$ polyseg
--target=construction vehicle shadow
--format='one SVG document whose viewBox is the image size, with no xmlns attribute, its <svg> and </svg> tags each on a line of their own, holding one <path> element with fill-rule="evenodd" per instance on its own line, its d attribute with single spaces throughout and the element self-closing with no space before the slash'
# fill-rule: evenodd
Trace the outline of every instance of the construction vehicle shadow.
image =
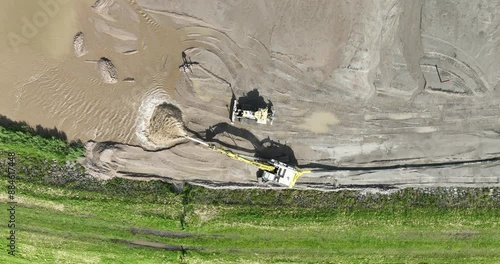
<svg viewBox="0 0 500 264">
<path fill-rule="evenodd" d="M 290 146 L 274 140 L 267 138 L 260 140 L 252 133 L 246 129 L 235 127 L 227 123 L 222 122 L 210 127 L 203 133 L 199 133 L 186 129 L 191 133 L 208 142 L 213 142 L 230 149 L 245 152 L 253 155 L 258 158 L 269 159 L 274 159 L 292 165 L 297 165 L 297 160 L 293 151 Z M 238 146 L 232 137 L 233 136 L 242 138 L 252 143 L 253 149 L 246 148 Z M 229 144 L 216 138 L 216 136 L 223 133 L 227 133 L 233 140 L 233 144 Z"/>
<path fill-rule="evenodd" d="M 269 159 L 273 159 L 292 165 L 297 166 L 298 162 L 293 151 L 290 146 L 272 140 L 269 137 L 259 142 L 261 143 L 262 148 L 256 150 L 255 156 L 261 158 Z"/>
<path fill-rule="evenodd" d="M 188 58 L 186 54 L 183 50 L 182 54 L 183 64 L 179 65 L 179 69 L 181 69 L 181 67 L 184 71 L 185 72 L 189 71 L 192 72 L 192 65 L 199 65 L 199 62 L 193 62 L 189 56 Z"/>
<path fill-rule="evenodd" d="M 264 98 L 259 93 L 258 89 L 253 89 L 246 94 L 238 98 L 238 102 L 242 107 L 244 109 L 252 109 L 256 110 L 260 108 L 264 108 L 271 107 L 274 105 L 272 103 L 269 99 L 267 103 Z M 233 98 L 236 99 L 236 98 L 233 92 Z"/>
<path fill-rule="evenodd" d="M 254 108 L 256 109 L 260 108 L 267 107 L 267 104 L 263 97 L 259 93 L 258 89 L 254 89 L 250 91 L 245 95 L 238 98 L 239 103 L 244 106 L 248 106 L 250 108 Z"/>
<path fill-rule="evenodd" d="M 273 104 L 269 99 L 267 103 L 256 88 L 244 95 L 237 99 L 232 88 L 230 86 L 232 94 L 230 105 L 228 108 L 229 112 L 229 116 L 232 124 L 237 120 L 243 123 L 251 123 L 255 122 L 259 124 L 267 124 L 268 122 L 272 125 L 274 120 L 275 114 Z"/>
</svg>

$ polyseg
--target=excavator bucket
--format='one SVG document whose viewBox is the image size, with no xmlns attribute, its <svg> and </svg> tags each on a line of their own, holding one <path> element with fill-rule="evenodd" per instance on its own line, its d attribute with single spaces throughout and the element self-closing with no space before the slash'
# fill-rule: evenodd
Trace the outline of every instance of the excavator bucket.
<svg viewBox="0 0 500 264">
<path fill-rule="evenodd" d="M 296 182 L 299 177 L 306 173 L 310 173 L 313 171 L 309 170 L 302 170 L 298 169 L 289 185 L 290 188 L 293 188 Z"/>
</svg>

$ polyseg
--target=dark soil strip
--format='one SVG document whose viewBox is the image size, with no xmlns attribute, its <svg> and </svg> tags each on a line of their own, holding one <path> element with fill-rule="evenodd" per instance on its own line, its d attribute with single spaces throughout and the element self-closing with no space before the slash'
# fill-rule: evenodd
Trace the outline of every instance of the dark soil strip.
<svg viewBox="0 0 500 264">
<path fill-rule="evenodd" d="M 349 167 L 325 165 L 316 163 L 310 163 L 300 167 L 304 168 L 312 169 L 316 171 L 366 171 L 389 170 L 399 169 L 404 168 L 412 169 L 413 168 L 443 168 L 447 167 L 474 164 L 498 162 L 500 161 L 500 157 L 492 157 L 492 158 L 469 160 L 458 161 L 442 162 L 434 163 L 412 164 L 402 164 L 382 166 L 358 167 Z"/>
<path fill-rule="evenodd" d="M 186 220 L 186 207 L 188 206 L 189 202 L 189 195 L 191 191 L 191 186 L 187 185 L 189 186 L 186 186 L 182 193 L 183 197 L 182 204 L 182 210 L 180 218 L 180 222 L 182 230 L 185 230 Z"/>
<path fill-rule="evenodd" d="M 140 240 L 133 240 L 115 239 L 111 239 L 111 242 L 115 243 L 119 243 L 128 245 L 133 246 L 149 248 L 161 249 L 169 251 L 178 251 L 183 252 L 183 254 L 187 253 L 188 249 L 190 251 L 197 251 L 201 250 L 200 248 L 190 247 L 185 247 L 181 245 L 177 245 L 167 244 L 156 242 Z"/>
<path fill-rule="evenodd" d="M 143 234 L 154 235 L 163 237 L 176 238 L 184 238 L 193 237 L 196 235 L 191 233 L 177 232 L 162 230 L 149 229 L 131 228 L 131 233 L 135 235 L 136 234 Z"/>
</svg>

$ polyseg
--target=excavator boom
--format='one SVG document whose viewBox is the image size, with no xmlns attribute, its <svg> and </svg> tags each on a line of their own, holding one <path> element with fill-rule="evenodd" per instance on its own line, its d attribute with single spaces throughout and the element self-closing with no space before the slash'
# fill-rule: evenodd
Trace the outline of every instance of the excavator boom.
<svg viewBox="0 0 500 264">
<path fill-rule="evenodd" d="M 206 146 L 211 149 L 227 156 L 231 158 L 245 163 L 254 166 L 263 171 L 262 179 L 265 181 L 269 181 L 274 182 L 281 184 L 286 185 L 291 188 L 295 185 L 295 183 L 299 177 L 306 173 L 310 173 L 310 170 L 304 170 L 294 167 L 282 162 L 273 159 L 267 160 L 260 159 L 247 156 L 240 154 L 235 153 L 230 150 L 224 149 L 213 144 L 210 144 L 201 140 L 195 138 L 187 137 L 188 139 Z"/>
<path fill-rule="evenodd" d="M 250 165 L 252 165 L 262 170 L 272 172 L 275 168 L 273 165 L 261 162 L 257 161 L 259 160 L 249 158 L 239 154 L 237 154 L 229 150 L 224 149 L 220 147 L 216 147 L 215 145 L 209 143 L 209 147 L 213 150 L 214 150 L 231 158 L 236 160 L 241 161 Z"/>
</svg>

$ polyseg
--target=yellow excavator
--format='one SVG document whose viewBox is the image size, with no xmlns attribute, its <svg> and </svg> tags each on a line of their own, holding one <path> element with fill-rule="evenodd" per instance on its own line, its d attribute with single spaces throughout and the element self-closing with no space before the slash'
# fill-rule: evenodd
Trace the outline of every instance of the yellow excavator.
<svg viewBox="0 0 500 264">
<path fill-rule="evenodd" d="M 287 186 L 292 188 L 299 177 L 306 173 L 310 173 L 312 170 L 304 170 L 273 159 L 262 159 L 235 153 L 231 151 L 203 141 L 198 139 L 187 136 L 186 138 L 192 141 L 196 142 L 205 146 L 211 149 L 227 156 L 231 158 L 248 164 L 256 167 L 263 172 L 261 178 L 263 182 L 272 182 Z"/>
</svg>

